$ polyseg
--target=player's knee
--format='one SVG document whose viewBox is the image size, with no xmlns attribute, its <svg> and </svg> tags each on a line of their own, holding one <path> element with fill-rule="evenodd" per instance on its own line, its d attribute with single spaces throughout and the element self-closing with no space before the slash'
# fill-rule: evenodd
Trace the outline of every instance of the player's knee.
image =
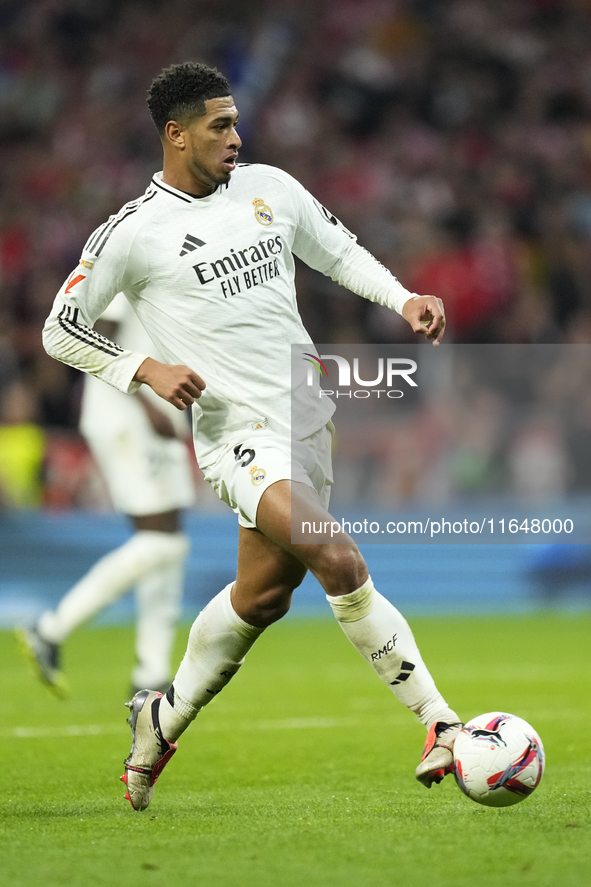
<svg viewBox="0 0 591 887">
<path fill-rule="evenodd" d="M 293 590 L 293 587 L 280 586 L 276 586 L 266 590 L 258 595 L 256 600 L 251 605 L 250 620 L 254 625 L 263 626 L 268 626 L 285 616 L 290 609 Z"/>
<path fill-rule="evenodd" d="M 337 544 L 319 546 L 319 552 L 315 572 L 328 594 L 346 594 L 361 586 L 367 577 L 367 569 L 364 559 L 356 545 L 342 545 Z"/>
</svg>

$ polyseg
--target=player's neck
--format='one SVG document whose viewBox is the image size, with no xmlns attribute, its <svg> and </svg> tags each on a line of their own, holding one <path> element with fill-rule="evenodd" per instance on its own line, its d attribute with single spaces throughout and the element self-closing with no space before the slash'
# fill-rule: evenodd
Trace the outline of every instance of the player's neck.
<svg viewBox="0 0 591 887">
<path fill-rule="evenodd" d="M 165 158 L 163 168 L 162 179 L 163 183 L 178 190 L 198 198 L 208 196 L 216 190 L 217 185 L 205 183 L 199 180 L 190 170 L 185 167 L 179 167 L 175 164 L 170 162 Z"/>
</svg>

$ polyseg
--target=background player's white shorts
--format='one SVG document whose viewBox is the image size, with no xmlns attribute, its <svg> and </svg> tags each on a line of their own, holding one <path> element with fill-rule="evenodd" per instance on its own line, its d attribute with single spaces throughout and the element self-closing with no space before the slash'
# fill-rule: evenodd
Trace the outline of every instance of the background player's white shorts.
<svg viewBox="0 0 591 887">
<path fill-rule="evenodd" d="M 269 433 L 246 431 L 243 441 L 237 445 L 228 445 L 214 464 L 203 469 L 206 478 L 221 499 L 228 504 L 238 515 L 240 525 L 249 528 L 255 527 L 258 504 L 265 490 L 275 482 L 287 479 L 307 484 L 316 490 L 324 507 L 328 508 L 331 486 L 333 482 L 332 467 L 332 445 L 334 425 L 330 422 L 305 440 L 295 442 Z"/>
<path fill-rule="evenodd" d="M 104 476 L 115 508 L 124 514 L 138 516 L 162 513 L 191 506 L 194 501 L 194 483 L 186 444 L 177 439 L 161 437 L 154 431 L 141 405 L 126 395 L 119 395 L 124 398 L 124 413 L 100 425 L 95 421 L 81 423 L 81 430 Z"/>
</svg>

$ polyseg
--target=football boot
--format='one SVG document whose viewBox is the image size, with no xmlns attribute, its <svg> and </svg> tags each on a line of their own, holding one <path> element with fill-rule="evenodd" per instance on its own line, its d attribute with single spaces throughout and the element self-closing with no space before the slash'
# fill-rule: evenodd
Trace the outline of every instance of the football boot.
<svg viewBox="0 0 591 887">
<path fill-rule="evenodd" d="M 177 743 L 171 743 L 162 736 L 158 713 L 162 693 L 145 689 L 138 692 L 126 705 L 130 710 L 130 715 L 127 721 L 130 725 L 132 734 L 132 744 L 129 756 L 125 761 L 125 772 L 120 778 L 127 786 L 126 798 L 135 810 L 145 810 L 153 797 L 154 785 L 163 769 L 177 749 Z"/>
<path fill-rule="evenodd" d="M 20 650 L 29 661 L 38 677 L 57 697 L 64 698 L 69 694 L 69 687 L 66 679 L 60 667 L 60 646 L 45 639 L 38 630 L 37 624 L 27 628 L 22 627 L 15 629 L 15 634 Z"/>
<path fill-rule="evenodd" d="M 434 783 L 438 784 L 443 780 L 444 776 L 454 771 L 453 747 L 456 739 L 464 725 L 460 722 L 450 723 L 439 721 L 432 726 L 428 732 L 420 764 L 417 768 L 415 774 L 416 779 L 428 788 Z"/>
</svg>

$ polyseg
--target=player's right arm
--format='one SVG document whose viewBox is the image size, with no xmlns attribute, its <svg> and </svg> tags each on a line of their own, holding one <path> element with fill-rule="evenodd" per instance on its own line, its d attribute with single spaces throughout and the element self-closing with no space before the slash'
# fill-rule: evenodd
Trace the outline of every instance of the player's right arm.
<svg viewBox="0 0 591 887">
<path fill-rule="evenodd" d="M 135 393 L 142 383 L 147 384 L 159 395 L 182 411 L 200 396 L 205 384 L 202 379 L 185 366 L 169 366 L 138 352 L 126 350 L 92 328 L 118 292 L 139 294 L 148 278 L 148 261 L 131 225 L 117 224 L 117 215 L 89 238 L 78 266 L 65 281 L 57 295 L 43 331 L 43 343 L 47 352 L 56 359 L 80 370 L 96 376 L 124 393 Z"/>
<path fill-rule="evenodd" d="M 157 394 L 180 410 L 184 410 L 200 397 L 206 386 L 202 378 L 187 367 L 182 365 L 170 365 L 162 363 L 148 356 L 142 363 L 134 375 L 134 382 L 146 384 Z"/>
</svg>

